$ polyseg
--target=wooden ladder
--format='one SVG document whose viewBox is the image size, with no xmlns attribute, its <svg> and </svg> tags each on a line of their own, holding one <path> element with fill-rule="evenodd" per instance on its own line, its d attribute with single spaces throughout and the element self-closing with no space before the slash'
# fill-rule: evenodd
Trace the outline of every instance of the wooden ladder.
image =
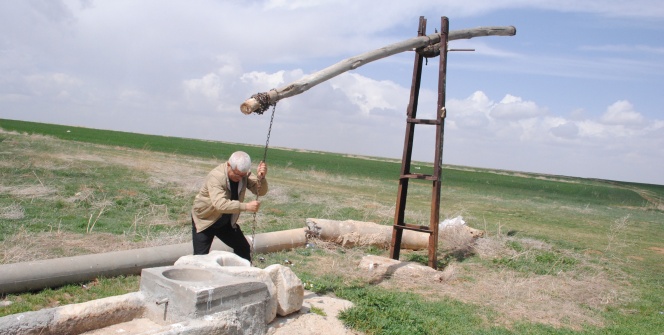
<svg viewBox="0 0 664 335">
<path fill-rule="evenodd" d="M 435 119 L 417 119 L 417 111 L 424 56 L 422 52 L 416 50 L 411 89 L 410 99 L 407 111 L 407 119 L 403 154 L 399 182 L 390 252 L 393 259 L 399 260 L 403 230 L 429 233 L 428 252 L 428 266 L 437 269 L 437 261 L 438 230 L 440 211 L 441 178 L 444 128 L 444 123 L 446 115 L 445 104 L 447 53 L 449 26 L 449 21 L 447 17 L 441 17 L 441 39 L 439 53 L 438 100 Z M 415 179 L 431 181 L 432 185 L 430 219 L 428 226 L 411 224 L 407 224 L 405 220 L 405 213 L 409 182 L 410 179 Z M 436 127 L 435 152 L 433 170 L 432 174 L 411 173 L 411 163 L 415 125 L 432 125 Z M 426 36 L 426 21 L 425 17 L 420 17 L 418 32 L 418 36 Z"/>
</svg>

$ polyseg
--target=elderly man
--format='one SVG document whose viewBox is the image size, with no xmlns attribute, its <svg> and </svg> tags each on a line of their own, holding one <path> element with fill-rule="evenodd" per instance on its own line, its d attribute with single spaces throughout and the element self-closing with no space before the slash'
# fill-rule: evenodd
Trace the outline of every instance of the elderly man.
<svg viewBox="0 0 664 335">
<path fill-rule="evenodd" d="M 233 249 L 234 253 L 241 257 L 251 261 L 251 249 L 241 229 L 236 223 L 240 213 L 245 211 L 250 212 L 258 212 L 261 203 L 256 200 L 244 203 L 245 193 L 248 188 L 253 194 L 264 195 L 268 192 L 268 183 L 266 178 L 267 170 L 266 162 L 260 162 L 257 169 L 257 175 L 251 175 L 251 160 L 248 154 L 239 150 L 232 154 L 227 162 L 221 164 L 212 170 L 207 176 L 204 184 L 194 199 L 192 210 L 192 236 L 194 255 L 208 254 L 215 236 L 228 246 Z"/>
</svg>

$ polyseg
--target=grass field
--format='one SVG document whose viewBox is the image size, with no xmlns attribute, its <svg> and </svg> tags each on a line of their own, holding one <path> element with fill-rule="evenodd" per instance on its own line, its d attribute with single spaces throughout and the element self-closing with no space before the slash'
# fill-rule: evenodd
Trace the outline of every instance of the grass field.
<svg viewBox="0 0 664 335">
<path fill-rule="evenodd" d="M 288 259 L 294 262 L 293 270 L 312 290 L 349 299 L 357 305 L 341 315 L 349 326 L 369 334 L 664 334 L 664 186 L 449 166 L 444 168 L 440 219 L 462 216 L 468 225 L 487 233 L 461 255 L 455 246 L 442 244 L 439 254 L 441 270 L 452 274 L 446 282 L 433 283 L 411 278 L 393 278 L 377 282 L 356 269 L 361 256 L 368 254 L 388 255 L 387 250 L 374 247 L 344 248 L 319 241 L 318 248 L 286 251 L 264 256 L 267 264 Z M 188 210 L 204 175 L 235 150 L 245 150 L 257 161 L 263 154 L 263 147 L 127 133 L 0 119 L 0 263 L 9 263 L 191 241 Z M 338 154 L 271 148 L 268 154 L 270 189 L 257 216 L 257 233 L 304 227 L 305 218 L 370 221 L 385 225 L 392 225 L 400 163 L 394 160 Z M 136 291 L 138 277 L 100 278 L 95 282 L 0 297 L 12 303 L 0 309 L 0 316 Z M 412 182 L 408 197 L 407 222 L 427 224 L 431 186 L 426 182 Z M 426 263 L 425 253 L 404 251 L 400 259 Z M 251 224 L 248 214 L 241 219 L 244 227 Z M 413 162 L 425 172 L 429 164 Z"/>
</svg>

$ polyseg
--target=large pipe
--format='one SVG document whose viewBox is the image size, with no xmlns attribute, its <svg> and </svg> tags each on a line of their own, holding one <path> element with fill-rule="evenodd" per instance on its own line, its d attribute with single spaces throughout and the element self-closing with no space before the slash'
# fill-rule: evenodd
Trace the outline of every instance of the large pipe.
<svg viewBox="0 0 664 335">
<path fill-rule="evenodd" d="M 307 218 L 306 223 L 310 232 L 321 239 L 331 241 L 348 247 L 357 246 L 375 245 L 381 247 L 389 247 L 391 242 L 391 238 L 393 227 L 369 222 L 351 220 L 341 221 L 323 219 Z M 429 234 L 405 230 L 402 238 L 401 247 L 405 249 L 418 250 L 427 248 Z"/>
<path fill-rule="evenodd" d="M 87 255 L 35 261 L 0 265 L 0 294 L 4 294 L 31 291 L 62 286 L 67 284 L 84 282 L 93 280 L 98 277 L 112 277 L 122 275 L 138 275 L 145 268 L 172 265 L 181 257 L 192 253 L 192 243 L 183 243 L 171 245 Z M 254 251 L 258 253 L 265 253 L 301 247 L 306 244 L 306 232 L 304 228 L 259 234 L 255 235 Z M 212 246 L 213 250 L 233 251 L 215 238 Z M 247 237 L 249 243 L 252 244 L 251 237 Z"/>
<path fill-rule="evenodd" d="M 307 239 L 307 232 L 306 228 L 298 228 L 289 230 L 258 234 L 255 235 L 255 241 L 253 244 L 251 236 L 247 236 L 248 242 L 253 245 L 254 252 L 263 254 L 292 249 L 305 246 Z M 218 244 L 225 246 L 222 242 Z"/>
<path fill-rule="evenodd" d="M 88 255 L 0 265 L 0 294 L 4 294 L 38 290 L 50 287 L 57 287 L 67 284 L 91 281 L 98 277 L 110 277 L 122 275 L 139 275 L 144 268 L 172 265 L 181 257 L 192 253 L 192 247 L 190 243 L 179 244 Z M 305 221 L 308 227 L 275 232 L 256 234 L 254 238 L 247 236 L 248 243 L 253 244 L 255 253 L 268 253 L 302 247 L 307 243 L 307 236 L 314 236 L 321 239 L 335 242 L 344 246 L 365 245 L 389 246 L 392 227 L 373 223 L 349 220 L 339 221 L 309 218 Z M 404 231 L 401 248 L 416 250 L 426 248 L 428 243 L 428 235 L 423 233 Z M 215 238 L 212 246 L 213 250 L 233 251 Z M 481 231 L 464 226 L 464 233 L 471 237 L 480 236 Z"/>
<path fill-rule="evenodd" d="M 381 225 L 375 223 L 351 220 L 341 221 L 323 219 L 309 218 L 305 220 L 308 228 L 308 234 L 324 240 L 331 241 L 346 246 L 365 246 L 372 245 L 386 248 L 390 246 L 393 230 L 393 226 Z M 439 239 L 447 248 L 467 245 L 475 239 L 483 236 L 484 232 L 466 225 L 462 218 L 458 217 L 450 220 L 445 220 L 439 224 Z M 428 248 L 429 234 L 421 232 L 405 230 L 402 235 L 401 249 L 419 250 Z"/>
</svg>

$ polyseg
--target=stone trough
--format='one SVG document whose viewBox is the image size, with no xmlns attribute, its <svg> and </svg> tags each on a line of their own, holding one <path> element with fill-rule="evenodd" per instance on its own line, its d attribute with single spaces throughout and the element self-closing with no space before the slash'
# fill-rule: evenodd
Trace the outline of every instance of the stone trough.
<svg viewBox="0 0 664 335">
<path fill-rule="evenodd" d="M 170 266 L 156 268 L 144 269 L 141 276 L 141 289 L 146 303 L 145 314 L 149 319 L 169 324 L 218 315 L 228 312 L 235 315 L 241 315 L 253 319 L 265 320 L 265 307 L 269 298 L 269 293 L 265 284 L 255 280 L 229 275 L 220 270 L 177 266 Z"/>
<path fill-rule="evenodd" d="M 304 291 L 302 283 L 288 267 L 276 264 L 263 269 L 250 267 L 247 261 L 225 251 L 214 251 L 207 255 L 182 257 L 174 265 L 142 269 L 140 291 L 128 294 L 54 308 L 11 315 L 0 318 L 0 334 L 146 334 L 265 334 L 269 323 L 279 315 L 284 316 L 299 310 L 302 306 Z"/>
</svg>

